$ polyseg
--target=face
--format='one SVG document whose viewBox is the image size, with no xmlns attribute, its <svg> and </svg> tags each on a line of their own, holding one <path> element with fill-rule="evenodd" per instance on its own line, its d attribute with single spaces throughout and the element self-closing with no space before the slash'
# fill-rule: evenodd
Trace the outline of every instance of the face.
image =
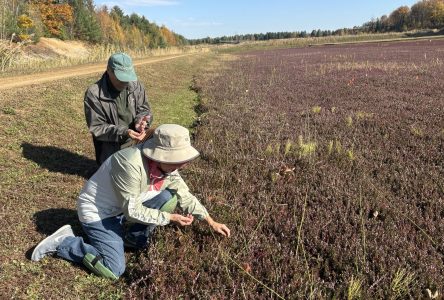
<svg viewBox="0 0 444 300">
<path fill-rule="evenodd" d="M 164 173 L 168 174 L 184 167 L 188 164 L 187 163 L 175 164 L 159 163 L 159 167 Z"/>
<path fill-rule="evenodd" d="M 128 85 L 129 83 L 118 80 L 114 73 L 112 69 L 108 68 L 107 71 L 108 74 L 111 82 L 115 89 L 119 91 L 121 91 L 125 89 Z"/>
</svg>

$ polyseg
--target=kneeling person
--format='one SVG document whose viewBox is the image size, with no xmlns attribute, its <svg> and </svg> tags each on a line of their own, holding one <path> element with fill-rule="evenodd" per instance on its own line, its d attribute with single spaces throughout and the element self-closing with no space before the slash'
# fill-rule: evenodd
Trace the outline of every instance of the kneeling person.
<svg viewBox="0 0 444 300">
<path fill-rule="evenodd" d="M 84 242 L 83 238 L 74 235 L 69 224 L 64 226 L 38 244 L 32 254 L 32 260 L 37 261 L 54 252 L 60 257 L 78 263 L 82 263 L 97 275 L 113 279 L 117 279 L 125 270 L 124 246 L 139 248 L 146 247 L 149 235 L 155 226 L 174 222 L 184 226 L 190 225 L 196 217 L 201 220 L 206 220 L 215 231 L 225 236 L 230 236 L 230 231 L 227 226 L 213 220 L 203 205 L 189 191 L 187 186 L 177 171 L 200 154 L 191 144 L 188 130 L 182 126 L 171 124 L 163 124 L 156 129 L 152 138 L 141 144 L 120 151 L 109 157 L 99 169 L 84 185 L 77 202 L 79 219 L 84 231 L 88 237 L 89 243 Z M 176 204 L 188 215 L 173 214 Z M 124 224 L 125 220 L 135 223 L 126 230 Z"/>
</svg>

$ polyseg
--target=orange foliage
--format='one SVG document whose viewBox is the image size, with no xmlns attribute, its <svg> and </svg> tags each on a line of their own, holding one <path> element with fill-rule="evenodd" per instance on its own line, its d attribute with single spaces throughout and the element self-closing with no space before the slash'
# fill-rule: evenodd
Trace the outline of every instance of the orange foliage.
<svg viewBox="0 0 444 300">
<path fill-rule="evenodd" d="M 110 43 L 112 42 L 112 38 L 114 34 L 113 29 L 113 20 L 109 15 L 106 9 L 107 8 L 102 8 L 97 11 L 97 18 L 103 33 L 103 39 L 105 43 Z"/>
<path fill-rule="evenodd" d="M 160 31 L 162 35 L 165 39 L 168 45 L 172 46 L 176 46 L 177 44 L 176 38 L 175 37 L 173 33 L 164 26 L 163 25 L 160 29 Z"/>
<path fill-rule="evenodd" d="M 63 26 L 70 24 L 73 20 L 73 8 L 68 4 L 62 4 L 54 3 L 54 1 L 48 0 L 42 0 L 38 1 L 32 1 L 39 9 L 41 18 L 43 23 L 51 34 L 55 36 L 61 36 Z"/>
<path fill-rule="evenodd" d="M 408 19 L 410 11 L 410 8 L 407 6 L 401 6 L 392 12 L 389 17 L 389 20 L 392 26 L 397 30 L 404 30 L 403 26 L 406 26 Z"/>
<path fill-rule="evenodd" d="M 126 41 L 125 35 L 124 31 L 120 25 L 118 20 L 113 19 L 109 14 L 106 8 L 103 7 L 97 11 L 97 15 L 100 26 L 102 29 L 104 42 L 107 43 L 125 45 Z"/>
</svg>

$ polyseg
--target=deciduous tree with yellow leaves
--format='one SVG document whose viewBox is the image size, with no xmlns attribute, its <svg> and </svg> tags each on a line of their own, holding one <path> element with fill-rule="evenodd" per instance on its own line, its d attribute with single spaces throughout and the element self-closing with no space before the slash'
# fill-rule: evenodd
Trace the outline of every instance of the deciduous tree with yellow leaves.
<svg viewBox="0 0 444 300">
<path fill-rule="evenodd" d="M 40 12 L 40 16 L 43 23 L 46 27 L 47 31 L 52 35 L 59 38 L 63 39 L 67 37 L 65 26 L 70 25 L 71 22 L 73 22 L 73 8 L 67 3 L 59 3 L 58 1 L 46 0 L 35 0 L 30 2 L 37 6 Z"/>
</svg>

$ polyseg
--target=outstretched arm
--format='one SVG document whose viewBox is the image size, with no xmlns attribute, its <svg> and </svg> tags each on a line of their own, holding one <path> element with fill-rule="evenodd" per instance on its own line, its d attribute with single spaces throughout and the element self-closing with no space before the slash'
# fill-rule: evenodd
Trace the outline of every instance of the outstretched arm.
<svg viewBox="0 0 444 300">
<path fill-rule="evenodd" d="M 215 231 L 223 235 L 223 236 L 230 237 L 230 230 L 225 224 L 219 223 L 215 221 L 208 215 L 205 219 L 212 228 Z"/>
<path fill-rule="evenodd" d="M 222 235 L 228 237 L 231 235 L 230 230 L 225 224 L 219 223 L 213 220 L 208 213 L 205 207 L 199 202 L 197 198 L 190 193 L 188 187 L 180 176 L 178 172 L 175 170 L 174 175 L 176 178 L 169 188 L 177 191 L 177 194 L 179 203 L 178 203 L 182 210 L 189 214 L 195 215 L 200 220 L 206 220 L 212 229 Z M 193 220 L 188 221 L 190 224 Z"/>
</svg>

